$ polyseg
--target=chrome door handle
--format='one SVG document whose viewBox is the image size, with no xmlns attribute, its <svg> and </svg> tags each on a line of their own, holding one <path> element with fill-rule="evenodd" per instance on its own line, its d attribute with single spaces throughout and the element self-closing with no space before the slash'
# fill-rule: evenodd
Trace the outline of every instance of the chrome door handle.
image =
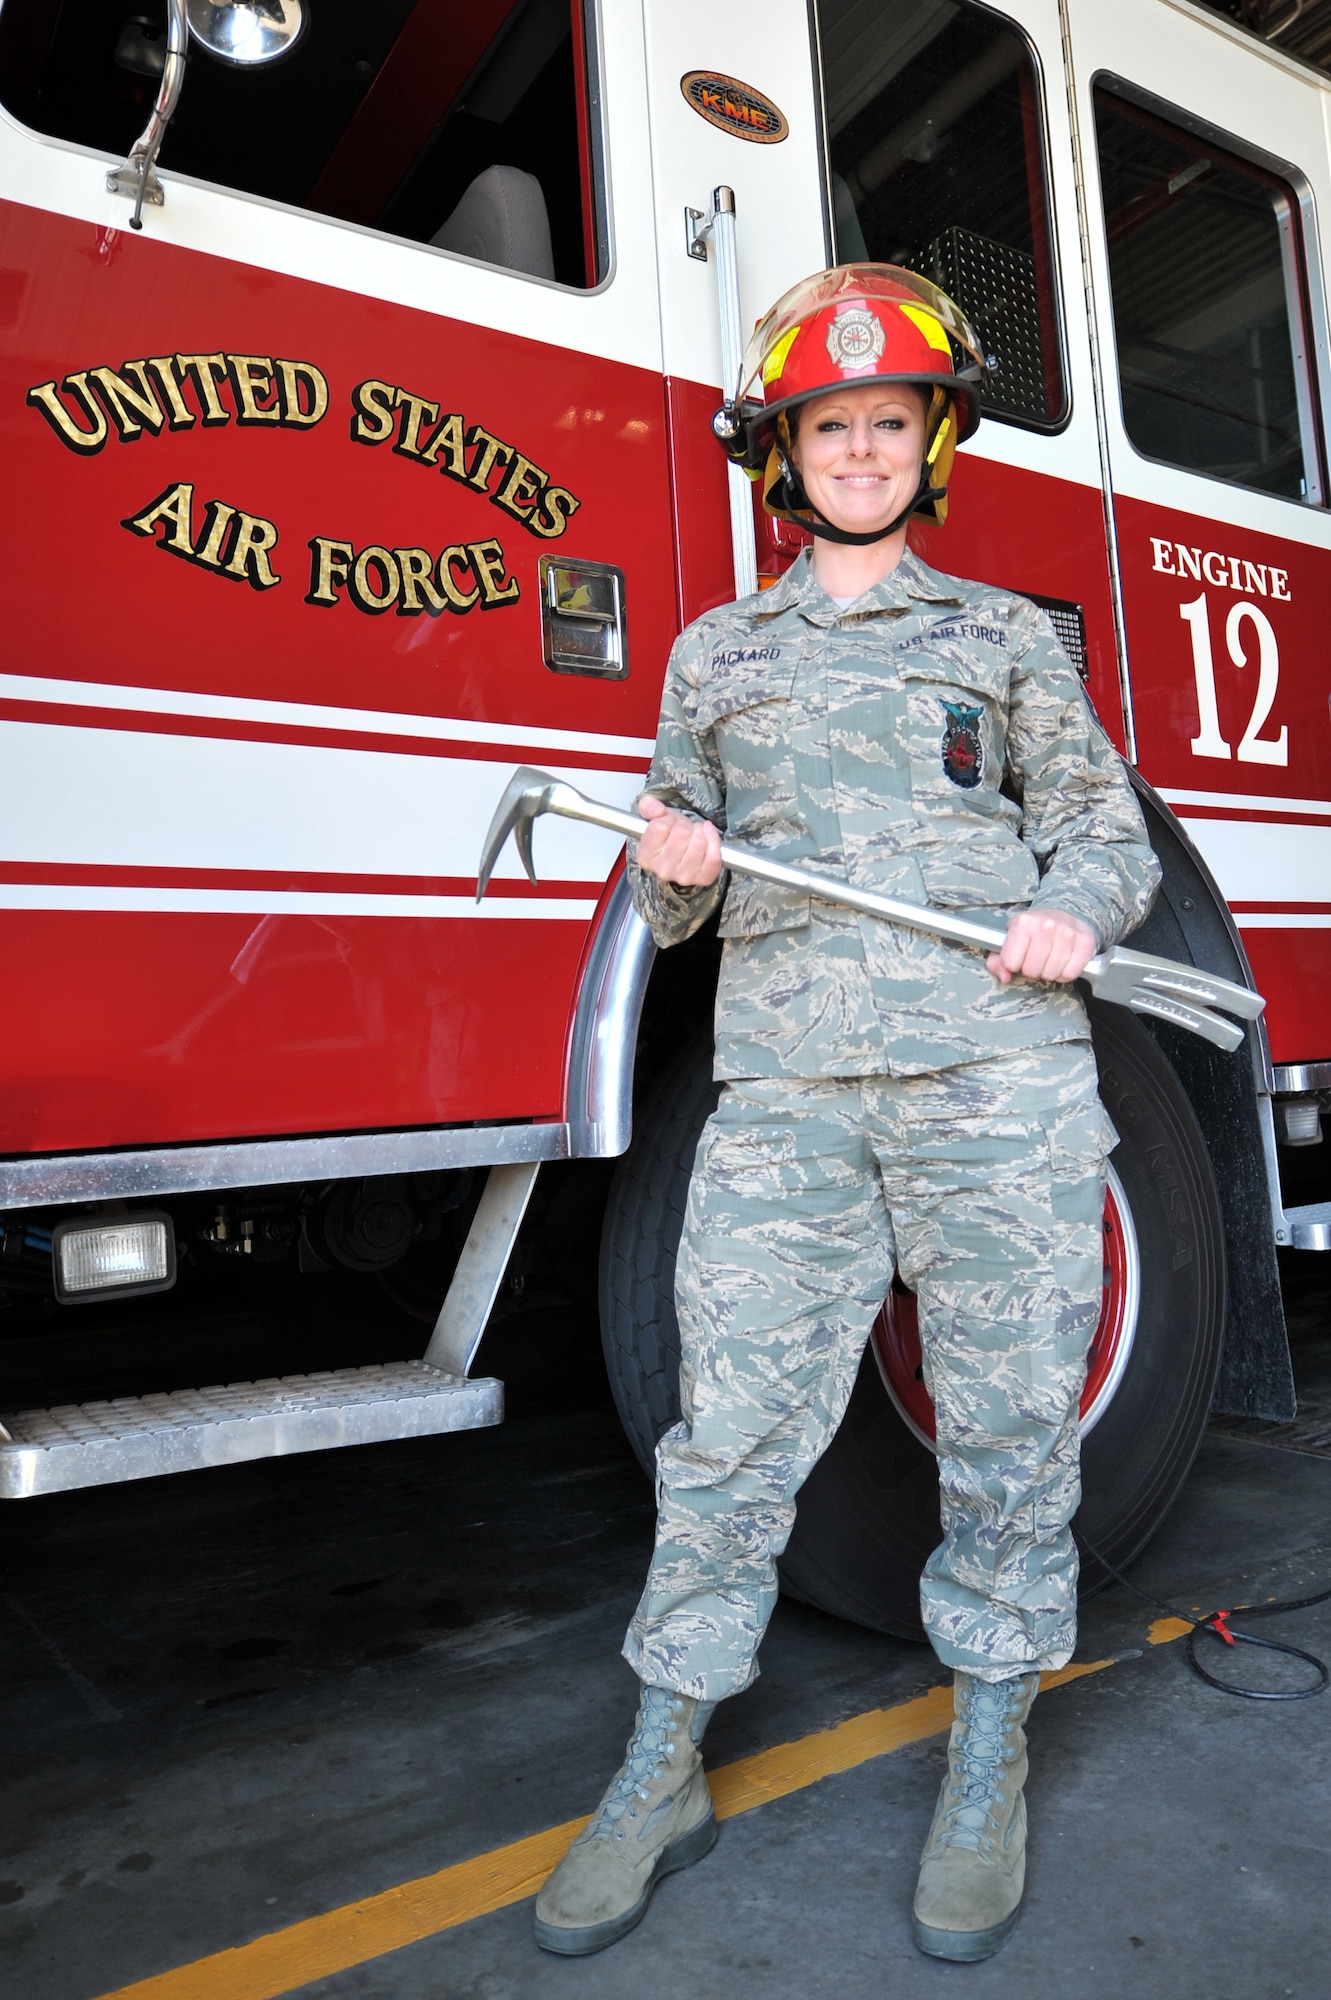
<svg viewBox="0 0 1331 2000">
<path fill-rule="evenodd" d="M 739 380 L 744 344 L 738 277 L 735 198 L 732 188 L 721 186 L 714 189 L 710 219 L 704 220 L 702 211 L 686 208 L 686 248 L 691 257 L 707 259 L 709 242 L 715 253 L 723 399 Z M 757 589 L 756 547 L 751 482 L 741 467 L 731 461 L 727 468 L 735 587 L 739 599 L 754 594 Z"/>
</svg>

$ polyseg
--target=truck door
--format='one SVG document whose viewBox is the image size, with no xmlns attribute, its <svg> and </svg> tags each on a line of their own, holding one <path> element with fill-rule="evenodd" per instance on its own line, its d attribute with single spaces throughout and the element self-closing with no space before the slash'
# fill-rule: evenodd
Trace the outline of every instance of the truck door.
<svg viewBox="0 0 1331 2000">
<path fill-rule="evenodd" d="M 1232 909 L 1263 993 L 1275 1063 L 1305 1062 L 1328 1053 L 1324 997 L 1331 964 L 1331 761 L 1324 623 L 1331 572 L 1331 538 L 1323 425 L 1326 359 L 1324 269 L 1315 216 L 1328 210 L 1327 86 L 1306 69 L 1233 27 L 1153 0 L 1069 0 L 1078 115 L 1087 178 L 1109 454 L 1137 761 L 1202 849 Z"/>
<path fill-rule="evenodd" d="M 283 61 L 251 69 L 192 44 L 182 101 L 160 157 L 166 200 L 130 230 L 130 202 L 107 187 L 149 114 L 163 65 L 165 5 L 132 14 L 106 0 L 5 0 L 0 12 L 0 444 L 5 459 L 6 647 L 0 686 L 0 961 L 7 1053 L 0 1061 L 0 1152 L 52 1151 L 232 1136 L 558 1117 L 571 992 L 616 844 L 552 821 L 538 833 L 539 889 L 506 856 L 496 897 L 473 906 L 478 847 L 498 792 L 518 761 L 545 764 L 626 803 L 646 765 L 676 609 L 641 31 L 630 10 L 559 0 L 318 1 Z"/>
</svg>

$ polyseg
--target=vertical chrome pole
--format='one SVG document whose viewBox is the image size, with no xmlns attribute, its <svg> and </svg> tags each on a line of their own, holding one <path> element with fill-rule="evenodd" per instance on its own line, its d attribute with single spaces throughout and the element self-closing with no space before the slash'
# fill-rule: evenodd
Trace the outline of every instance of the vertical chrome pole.
<svg viewBox="0 0 1331 2000">
<path fill-rule="evenodd" d="M 714 189 L 713 212 L 708 232 L 716 256 L 718 309 L 723 396 L 728 398 L 737 392 L 744 344 L 738 280 L 735 200 L 733 190 L 724 186 Z M 728 468 L 733 563 L 736 594 L 740 599 L 757 591 L 756 553 L 751 482 L 742 469 L 732 463 Z"/>
<path fill-rule="evenodd" d="M 1137 747 L 1121 567 L 1106 408 L 1105 364 L 1100 339 L 1089 208 L 1074 62 L 1069 0 L 1059 0 L 1060 25 L 1076 195 L 1076 207 L 1085 302 L 1110 585 L 1127 760 L 1136 765 Z"/>
</svg>

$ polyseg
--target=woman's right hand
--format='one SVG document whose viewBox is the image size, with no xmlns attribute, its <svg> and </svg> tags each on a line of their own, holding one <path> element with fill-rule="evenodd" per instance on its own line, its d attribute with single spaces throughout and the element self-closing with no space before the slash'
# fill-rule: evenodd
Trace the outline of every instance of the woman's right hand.
<svg viewBox="0 0 1331 2000">
<path fill-rule="evenodd" d="M 695 819 L 668 807 L 653 795 L 645 795 L 638 800 L 637 812 L 649 824 L 637 844 L 637 862 L 642 870 L 679 887 L 708 886 L 715 883 L 722 871 L 720 832 L 709 822 Z"/>
</svg>

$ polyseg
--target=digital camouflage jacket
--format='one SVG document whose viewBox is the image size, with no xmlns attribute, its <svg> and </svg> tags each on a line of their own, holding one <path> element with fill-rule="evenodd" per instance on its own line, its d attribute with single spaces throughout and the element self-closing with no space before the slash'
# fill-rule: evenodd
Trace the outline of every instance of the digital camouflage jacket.
<svg viewBox="0 0 1331 2000">
<path fill-rule="evenodd" d="M 771 590 L 702 616 L 676 641 L 667 674 L 655 754 L 645 789 L 671 806 L 711 820 L 732 840 L 902 899 L 999 921 L 1022 906 L 1057 906 L 1090 922 L 1102 948 L 1123 938 L 1147 915 L 1160 874 L 1128 779 L 1045 615 L 1023 597 L 938 573 L 907 552 L 897 570 L 843 610 L 817 584 L 806 552 Z M 1018 980 L 1005 988 L 986 970 L 982 954 L 739 876 L 686 890 L 642 874 L 629 860 L 634 902 L 662 946 L 683 941 L 720 906 L 724 955 L 715 1012 L 718 1077 L 910 1074 L 1086 1035 L 1086 1016 L 1076 989 Z"/>
</svg>

